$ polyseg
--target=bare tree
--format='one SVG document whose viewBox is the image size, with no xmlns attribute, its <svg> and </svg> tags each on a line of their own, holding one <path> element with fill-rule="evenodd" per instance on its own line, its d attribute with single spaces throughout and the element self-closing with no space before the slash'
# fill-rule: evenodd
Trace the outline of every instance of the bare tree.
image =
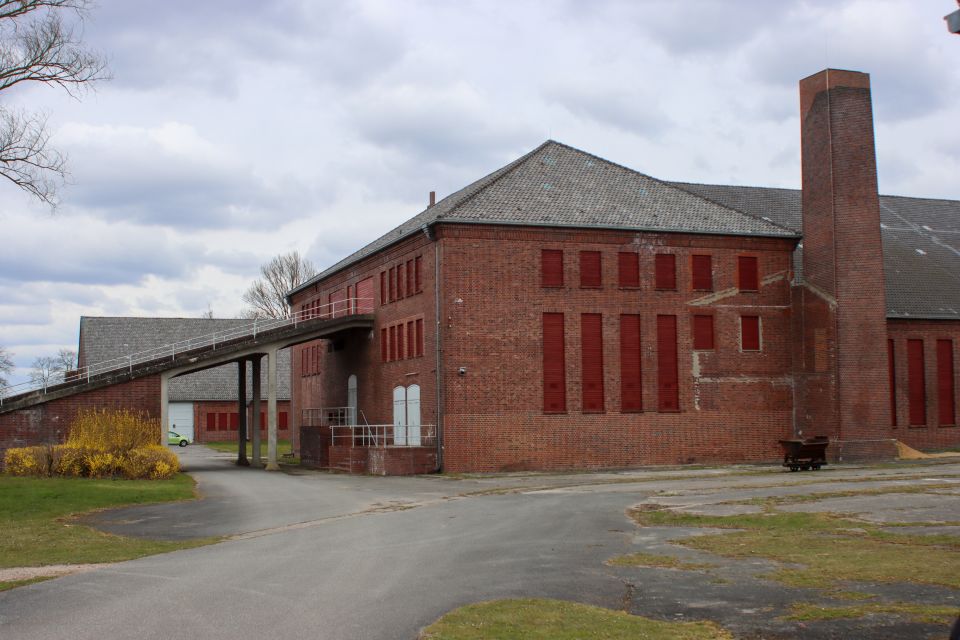
<svg viewBox="0 0 960 640">
<path fill-rule="evenodd" d="M 48 356 L 35 357 L 30 374 L 30 382 L 46 387 L 58 383 L 62 381 L 62 374 L 59 369 L 56 357 Z"/>
<path fill-rule="evenodd" d="M 34 361 L 30 376 L 31 383 L 41 384 L 45 387 L 63 382 L 67 373 L 75 369 L 77 355 L 75 351 L 61 348 L 56 356 L 47 356 L 37 357 Z"/>
<path fill-rule="evenodd" d="M 254 281 L 243 295 L 243 300 L 247 306 L 242 312 L 242 317 L 253 318 L 273 318 L 277 319 L 290 317 L 291 309 L 286 300 L 286 294 L 293 289 L 316 275 L 316 269 L 310 261 L 302 257 L 297 250 L 277 257 L 260 267 L 261 277 Z"/>
<path fill-rule="evenodd" d="M 61 348 L 55 358 L 58 370 L 65 373 L 76 369 L 77 363 L 77 352 L 73 350 Z"/>
<path fill-rule="evenodd" d="M 0 346 L 0 393 L 2 393 L 4 388 L 8 386 L 8 376 L 14 371 L 15 367 L 14 363 L 12 359 L 12 354 L 4 347 Z"/>
<path fill-rule="evenodd" d="M 208 304 L 208 309 L 205 311 L 201 313 L 199 317 L 203 319 L 214 319 L 214 313 L 211 308 Z"/>
<path fill-rule="evenodd" d="M 108 76 L 106 62 L 99 54 L 86 50 L 82 45 L 74 26 L 64 23 L 61 13 L 72 10 L 82 21 L 93 0 L 0 0 L 0 92 L 22 83 L 35 82 L 59 87 L 75 98 L 90 84 Z M 56 205 L 58 188 L 66 178 L 66 157 L 49 145 L 49 134 L 44 116 L 0 105 L 0 175 L 52 207 Z"/>
</svg>

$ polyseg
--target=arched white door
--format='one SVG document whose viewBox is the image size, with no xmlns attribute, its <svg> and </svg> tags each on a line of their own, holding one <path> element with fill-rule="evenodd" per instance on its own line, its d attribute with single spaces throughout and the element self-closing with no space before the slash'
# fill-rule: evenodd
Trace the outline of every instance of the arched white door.
<svg viewBox="0 0 960 640">
<path fill-rule="evenodd" d="M 407 444 L 410 446 L 421 446 L 420 413 L 420 386 L 415 384 L 407 387 L 406 394 L 407 424 Z"/>
<path fill-rule="evenodd" d="M 357 376 L 352 374 L 348 377 L 347 392 L 348 419 L 350 425 L 357 425 L 358 405 Z"/>
<path fill-rule="evenodd" d="M 396 386 L 393 391 L 393 411 L 394 445 L 405 446 L 407 443 L 406 397 L 406 389 L 402 386 Z"/>
</svg>

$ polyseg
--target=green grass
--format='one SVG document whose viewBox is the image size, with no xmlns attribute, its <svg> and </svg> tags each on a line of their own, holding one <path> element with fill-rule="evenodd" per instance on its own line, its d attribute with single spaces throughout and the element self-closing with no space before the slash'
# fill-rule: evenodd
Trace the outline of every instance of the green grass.
<svg viewBox="0 0 960 640">
<path fill-rule="evenodd" d="M 202 444 L 215 450 L 226 453 L 237 454 L 238 450 L 238 445 L 236 441 L 231 442 L 211 442 Z M 284 459 L 281 457 L 285 454 L 293 453 L 290 441 L 286 439 L 277 439 L 277 452 L 281 462 L 296 464 L 298 462 L 291 462 L 290 458 Z M 261 459 L 265 460 L 267 456 L 267 442 L 265 437 L 261 443 Z M 252 443 L 248 441 L 246 444 L 246 455 L 248 459 L 252 459 L 253 455 L 252 450 Z"/>
<path fill-rule="evenodd" d="M 789 620 L 804 621 L 850 619 L 860 618 L 873 614 L 889 614 L 907 618 L 915 622 L 947 625 L 955 620 L 960 611 L 956 606 L 932 605 L 905 603 L 868 603 L 851 606 L 822 606 L 809 603 L 794 603 L 791 607 L 791 613 L 783 618 Z"/>
<path fill-rule="evenodd" d="M 101 480 L 78 478 L 29 478 L 0 476 L 0 568 L 121 561 L 152 554 L 165 552 L 211 543 L 213 539 L 173 542 L 147 540 L 106 534 L 76 523 L 72 516 L 99 509 L 149 503 L 195 499 L 193 480 L 187 475 L 179 474 L 170 480 Z"/>
<path fill-rule="evenodd" d="M 808 513 L 770 512 L 733 516 L 703 516 L 663 510 L 635 510 L 630 513 L 640 525 L 691 527 L 706 527 L 738 529 L 729 533 L 701 536 L 677 541 L 683 546 L 727 557 L 758 557 L 785 563 L 769 577 L 792 586 L 826 589 L 836 586 L 837 580 L 877 583 L 911 582 L 960 589 L 960 550 L 955 536 L 902 535 L 883 531 L 874 524 L 851 520 L 825 513 Z"/>
<path fill-rule="evenodd" d="M 648 640 L 732 640 L 732 636 L 712 622 L 663 622 L 602 608 L 565 601 L 540 599 L 519 599 L 487 602 L 465 606 L 448 613 L 421 632 L 420 640 L 513 640 L 519 638 L 526 640 L 622 640 L 642 638 Z"/>
<path fill-rule="evenodd" d="M 33 578 L 11 581 L 0 581 L 0 592 L 23 586 L 40 582 L 50 579 L 57 576 L 42 576 Z"/>
<path fill-rule="evenodd" d="M 683 561 L 675 557 L 637 552 L 629 554 L 614 557 L 606 561 L 606 564 L 613 566 L 638 566 L 664 568 L 683 570 L 699 570 L 715 568 L 716 564 L 704 563 L 695 563 Z"/>
</svg>

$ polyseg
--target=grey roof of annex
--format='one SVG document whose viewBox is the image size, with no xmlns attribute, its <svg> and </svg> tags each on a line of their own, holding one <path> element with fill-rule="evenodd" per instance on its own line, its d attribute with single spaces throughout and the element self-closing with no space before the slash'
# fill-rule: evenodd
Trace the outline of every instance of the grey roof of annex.
<svg viewBox="0 0 960 640">
<path fill-rule="evenodd" d="M 233 329 L 249 324 L 251 320 L 239 319 L 117 317 L 81 316 L 79 354 L 83 360 L 81 364 L 93 364 L 196 337 Z M 237 364 L 232 363 L 209 369 L 173 378 L 169 386 L 169 401 L 229 401 L 237 399 Z M 278 352 L 277 395 L 280 400 L 290 400 L 290 349 L 284 349 Z M 261 397 L 266 399 L 266 363 L 261 368 Z M 248 389 L 252 388 L 250 366 L 247 370 Z"/>
</svg>

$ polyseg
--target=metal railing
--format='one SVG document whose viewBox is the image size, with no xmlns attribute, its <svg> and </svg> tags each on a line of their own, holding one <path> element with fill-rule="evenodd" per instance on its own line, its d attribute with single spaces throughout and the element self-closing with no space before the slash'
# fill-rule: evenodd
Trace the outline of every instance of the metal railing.
<svg viewBox="0 0 960 640">
<path fill-rule="evenodd" d="M 62 379 L 52 380 L 30 381 L 0 388 L 0 404 L 14 396 L 40 390 L 44 393 L 53 388 L 62 389 L 89 383 L 95 376 L 127 370 L 132 373 L 133 366 L 167 360 L 174 361 L 177 355 L 206 348 L 216 350 L 219 345 L 249 337 L 255 338 L 260 333 L 299 324 L 314 319 L 330 319 L 373 312 L 373 298 L 346 298 L 321 305 L 312 303 L 304 305 L 289 317 L 280 319 L 259 318 L 240 326 L 195 337 L 96 363 L 65 373 Z"/>
<path fill-rule="evenodd" d="M 436 425 L 402 426 L 387 424 L 380 425 L 329 425 L 331 433 L 331 446 L 369 447 L 374 448 L 399 447 L 436 447 Z"/>
</svg>

